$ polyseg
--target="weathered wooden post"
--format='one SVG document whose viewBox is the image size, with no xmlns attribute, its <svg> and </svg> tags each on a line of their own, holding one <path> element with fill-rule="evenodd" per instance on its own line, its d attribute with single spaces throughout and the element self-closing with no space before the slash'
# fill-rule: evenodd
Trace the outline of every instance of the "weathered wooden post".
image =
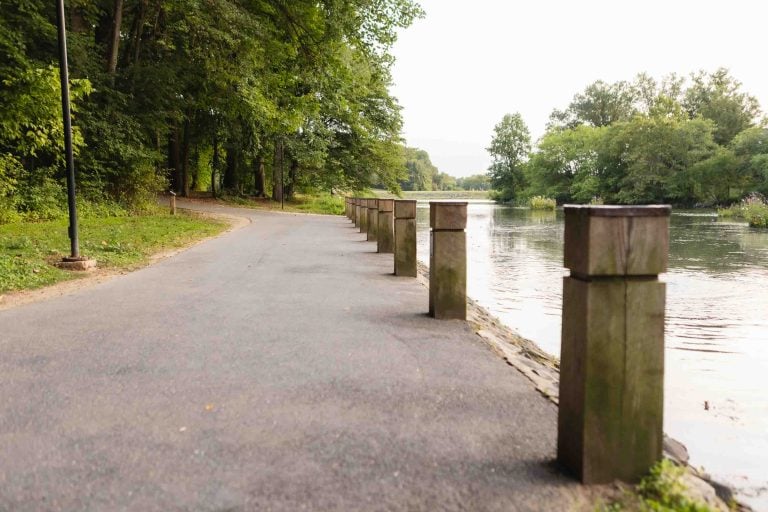
<svg viewBox="0 0 768 512">
<path fill-rule="evenodd" d="M 378 199 L 368 199 L 368 210 L 367 233 L 367 241 L 377 241 L 378 221 Z"/>
<path fill-rule="evenodd" d="M 665 284 L 658 280 L 658 274 L 667 270 L 670 206 L 565 206 L 565 264 L 571 275 L 564 278 L 561 365 L 558 424 L 558 460 L 584 483 L 606 483 L 618 479 L 630 482 L 638 481 L 662 456 Z"/>
<path fill-rule="evenodd" d="M 394 253 L 394 238 L 393 227 L 394 221 L 393 216 L 394 200 L 390 199 L 378 199 L 378 216 L 377 239 L 377 252 L 382 253 Z"/>
<path fill-rule="evenodd" d="M 394 273 L 398 276 L 417 277 L 417 265 L 416 210 L 417 204 L 416 200 L 396 200 L 394 206 L 394 234 L 395 238 L 394 247 L 395 252 L 394 257 Z"/>
<path fill-rule="evenodd" d="M 170 191 L 170 215 L 176 215 L 176 195 L 174 191 Z"/>
<path fill-rule="evenodd" d="M 360 204 L 360 200 L 359 198 L 355 198 L 353 204 L 354 204 L 353 211 L 353 216 L 354 226 L 358 228 L 359 228 L 360 211 L 361 207 Z"/>
<path fill-rule="evenodd" d="M 467 202 L 430 202 L 430 225 L 432 229 L 430 235 L 429 314 L 435 318 L 442 319 L 466 319 L 466 236 L 465 231 L 467 216 Z"/>
<path fill-rule="evenodd" d="M 361 199 L 360 204 L 361 202 L 360 216 L 359 227 L 360 233 L 368 234 L 367 233 L 368 207 L 368 199 Z"/>
</svg>

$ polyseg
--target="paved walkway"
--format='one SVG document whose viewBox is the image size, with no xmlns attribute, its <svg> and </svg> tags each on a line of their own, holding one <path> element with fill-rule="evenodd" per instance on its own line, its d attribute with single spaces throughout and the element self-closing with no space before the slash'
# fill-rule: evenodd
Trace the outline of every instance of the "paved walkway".
<svg viewBox="0 0 768 512">
<path fill-rule="evenodd" d="M 591 510 L 582 487 L 558 473 L 554 465 L 556 408 L 533 390 L 529 382 L 488 349 L 462 321 L 436 321 L 427 317 L 427 290 L 415 280 L 391 276 L 391 256 L 377 254 L 345 218 L 262 213 L 239 209 L 229 211 L 251 219 L 251 224 L 147 268 L 63 297 L 0 312 L 0 511 L 52 510 L 219 511 L 264 510 Z"/>
</svg>

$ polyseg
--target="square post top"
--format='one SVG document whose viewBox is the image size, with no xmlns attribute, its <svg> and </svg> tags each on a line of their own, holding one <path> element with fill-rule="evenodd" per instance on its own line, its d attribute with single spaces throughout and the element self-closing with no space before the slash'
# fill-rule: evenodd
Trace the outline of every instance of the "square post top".
<svg viewBox="0 0 768 512">
<path fill-rule="evenodd" d="M 411 219 L 416 218 L 417 200 L 394 200 L 394 218 L 402 218 Z"/>
<path fill-rule="evenodd" d="M 368 209 L 372 209 L 377 210 L 378 208 L 378 201 L 380 200 L 373 198 L 375 199 L 368 199 Z"/>
<path fill-rule="evenodd" d="M 434 230 L 463 230 L 466 228 L 467 216 L 467 202 L 430 202 L 430 227 Z"/>
<path fill-rule="evenodd" d="M 669 219 L 672 208 L 668 205 L 632 206 L 615 206 L 611 205 L 587 206 L 566 205 L 564 209 L 565 215 L 565 232 L 564 265 L 575 275 L 585 277 L 616 276 L 655 276 L 666 271 L 668 262 L 669 242 Z"/>
<path fill-rule="evenodd" d="M 378 202 L 378 210 L 381 212 L 392 212 L 394 207 L 394 200 L 390 199 L 379 199 Z"/>
</svg>

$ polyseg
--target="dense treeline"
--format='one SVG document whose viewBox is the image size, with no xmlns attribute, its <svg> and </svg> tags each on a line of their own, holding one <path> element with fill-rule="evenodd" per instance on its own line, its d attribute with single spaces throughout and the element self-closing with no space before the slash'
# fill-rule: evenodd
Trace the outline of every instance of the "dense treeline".
<svg viewBox="0 0 768 512">
<path fill-rule="evenodd" d="M 400 182 L 401 190 L 412 191 L 440 191 L 463 190 L 490 190 L 490 180 L 486 175 L 480 174 L 467 177 L 456 178 L 440 171 L 432 163 L 428 153 L 421 149 L 407 147 L 405 151 L 405 157 L 406 179 Z"/>
<path fill-rule="evenodd" d="M 639 204 L 667 202 L 679 205 L 713 205 L 733 202 L 753 192 L 768 194 L 768 133 L 757 100 L 741 90 L 741 84 L 722 68 L 712 73 L 697 72 L 688 80 L 672 75 L 659 82 L 641 74 L 632 82 L 594 83 L 575 96 L 566 109 L 553 112 L 546 132 L 532 151 L 529 131 L 519 114 L 507 115 L 496 127 L 489 151 L 493 159 L 489 172 L 494 188 L 500 190 L 499 199 L 520 201 L 538 195 L 554 198 L 557 202 Z"/>
<path fill-rule="evenodd" d="M 346 190 L 378 185 L 395 190 L 404 175 L 400 108 L 388 92 L 392 59 L 389 51 L 398 31 L 423 13 L 411 0 L 73 0 L 67 6 L 78 184 L 82 195 L 96 202 L 115 202 L 131 208 L 153 199 L 158 190 L 169 186 L 183 196 L 194 190 L 233 191 L 280 199 L 302 189 Z M 26 216 L 53 217 L 63 204 L 62 128 L 56 54 L 55 5 L 41 0 L 2 0 L 0 23 L 0 221 Z"/>
</svg>

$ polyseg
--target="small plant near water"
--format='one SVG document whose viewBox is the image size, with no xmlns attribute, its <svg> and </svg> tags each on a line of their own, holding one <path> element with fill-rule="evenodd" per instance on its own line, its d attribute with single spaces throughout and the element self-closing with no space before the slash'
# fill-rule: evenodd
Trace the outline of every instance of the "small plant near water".
<svg viewBox="0 0 768 512">
<path fill-rule="evenodd" d="M 764 228 L 768 228 L 768 204 L 763 196 L 759 194 L 752 194 L 740 202 L 731 206 L 726 208 L 718 209 L 718 216 L 725 218 L 741 218 L 745 220 L 753 227 Z"/>
<path fill-rule="evenodd" d="M 542 196 L 534 196 L 529 199 L 528 206 L 533 210 L 556 210 L 556 203 L 555 199 L 550 198 Z"/>
<path fill-rule="evenodd" d="M 632 491 L 628 491 L 618 500 L 608 505 L 604 505 L 597 509 L 597 512 L 715 512 L 711 507 L 690 497 L 683 479 L 686 469 L 664 459 L 652 467 L 650 472 Z"/>
</svg>

